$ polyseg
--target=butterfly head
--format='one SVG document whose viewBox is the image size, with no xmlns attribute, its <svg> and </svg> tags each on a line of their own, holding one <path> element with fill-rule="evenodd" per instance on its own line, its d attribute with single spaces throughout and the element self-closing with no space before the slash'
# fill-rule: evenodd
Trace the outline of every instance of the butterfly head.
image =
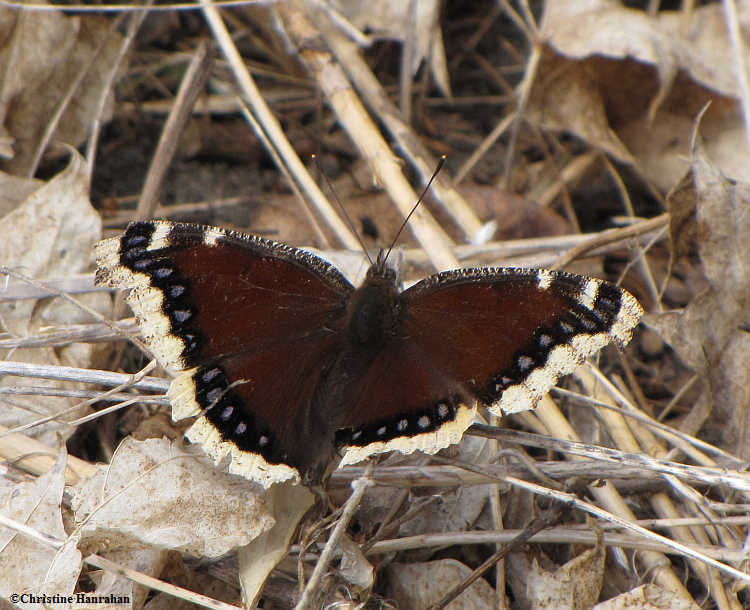
<svg viewBox="0 0 750 610">
<path fill-rule="evenodd" d="M 388 256 L 391 250 L 380 250 L 375 261 L 367 271 L 366 282 L 372 284 L 382 283 L 387 284 L 397 284 L 398 276 L 399 275 L 397 269 L 388 265 Z"/>
</svg>

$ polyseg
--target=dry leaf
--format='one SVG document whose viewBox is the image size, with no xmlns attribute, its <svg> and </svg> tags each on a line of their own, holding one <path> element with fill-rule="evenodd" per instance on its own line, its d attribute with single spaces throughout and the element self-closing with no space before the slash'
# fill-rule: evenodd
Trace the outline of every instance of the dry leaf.
<svg viewBox="0 0 750 610">
<path fill-rule="evenodd" d="M 94 59 L 66 109 L 53 136 L 53 140 L 75 146 L 80 145 L 89 134 L 92 119 L 97 111 L 101 95 L 121 45 L 121 35 L 111 29 L 111 20 L 92 15 L 72 16 L 50 11 L 19 11 L 13 8 L 0 8 L 0 65 L 5 66 L 0 76 L 1 98 L 6 103 L 0 106 L 0 121 L 13 139 L 14 158 L 5 164 L 5 170 L 26 175 L 44 132 L 57 108 L 80 73 Z M 105 122 L 111 116 L 112 102 L 110 101 L 99 118 Z"/>
<path fill-rule="evenodd" d="M 416 73 L 422 61 L 428 59 L 437 84 L 445 95 L 450 96 L 450 87 L 442 35 L 439 23 L 440 2 L 433 0 L 420 0 L 413 2 L 401 0 L 384 0 L 376 3 L 359 0 L 359 2 L 335 0 L 331 4 L 338 10 L 355 26 L 366 31 L 375 39 L 392 39 L 402 41 L 412 38 L 415 49 L 411 64 L 412 75 Z M 410 14 L 413 6 L 414 14 Z"/>
<path fill-rule="evenodd" d="M 620 59 L 633 58 L 640 62 L 653 65 L 664 80 L 669 80 L 678 69 L 688 72 L 693 80 L 726 96 L 740 97 L 739 83 L 733 71 L 734 61 L 722 6 L 715 4 L 695 9 L 689 22 L 685 22 L 686 13 L 682 11 L 660 11 L 653 17 L 643 11 L 624 7 L 621 3 L 610 0 L 594 0 L 583 3 L 575 0 L 559 0 L 546 3 L 541 27 L 545 41 L 567 57 L 581 59 L 597 55 Z M 741 25 L 749 25 L 750 7 L 747 2 L 739 2 Z"/>
<path fill-rule="evenodd" d="M 482 510 L 487 500 L 487 490 L 489 486 L 479 486 L 461 487 L 435 495 L 437 501 L 431 503 L 422 511 L 411 520 L 403 524 L 399 530 L 399 536 L 408 536 L 439 532 L 458 531 L 465 531 L 475 522 Z M 433 550 L 429 549 L 427 553 L 431 554 Z"/>
<path fill-rule="evenodd" d="M 335 553 L 340 557 L 338 574 L 347 584 L 347 586 L 353 588 L 355 592 L 359 592 L 369 589 L 374 584 L 374 569 L 371 563 L 366 559 L 359 546 L 352 539 L 347 536 L 343 536 L 340 541 Z"/>
<path fill-rule="evenodd" d="M 92 595 L 113 595 L 122 597 L 127 596 L 131 601 L 131 608 L 141 608 L 149 595 L 154 591 L 142 585 L 136 585 L 134 581 L 124 575 L 105 570 L 90 574 L 94 579 L 98 580 L 96 588 Z M 170 553 L 157 549 L 137 549 L 139 550 L 113 551 L 108 553 L 106 558 L 117 564 L 136 570 L 141 573 L 156 578 L 160 577 L 164 566 Z M 174 598 L 170 596 L 171 602 L 175 602 Z"/>
<path fill-rule="evenodd" d="M 239 579 L 245 604 L 249 607 L 255 607 L 267 578 L 276 566 L 286 556 L 300 521 L 314 502 L 314 495 L 305 487 L 292 484 L 287 480 L 285 483 L 273 485 L 266 493 L 266 501 L 268 512 L 274 516 L 275 523 L 272 527 L 259 535 L 238 551 L 239 567 Z"/>
<path fill-rule="evenodd" d="M 526 119 L 546 129 L 571 131 L 590 144 L 626 162 L 634 162 L 633 157 L 611 128 L 606 111 L 606 103 L 598 81 L 600 76 L 583 62 L 573 62 L 545 50 L 540 64 L 538 76 L 533 86 L 525 116 Z"/>
<path fill-rule="evenodd" d="M 389 582 L 389 595 L 395 599 L 399 608 L 407 608 L 414 610 L 426 608 L 435 603 L 470 575 L 472 570 L 453 558 L 422 563 L 394 563 L 388 566 L 386 572 Z M 495 592 L 486 581 L 480 578 L 447 606 L 447 610 L 474 610 L 480 608 L 492 608 L 495 604 Z"/>
<path fill-rule="evenodd" d="M 22 177 L 0 172 L 0 219 L 4 216 L 20 205 L 25 199 L 44 184 L 41 180 Z"/>
<path fill-rule="evenodd" d="M 691 173 L 687 173 L 669 193 L 666 200 L 666 204 L 669 211 L 670 246 L 672 265 L 677 260 L 695 250 L 697 237 L 697 224 L 695 218 L 695 214 L 697 202 L 694 184 Z"/>
<path fill-rule="evenodd" d="M 241 606 L 240 595 L 235 579 L 228 573 L 229 578 L 220 576 L 222 562 L 215 562 L 210 569 L 204 569 L 208 566 L 197 565 L 193 562 L 184 562 L 181 556 L 176 553 L 168 553 L 169 559 L 160 575 L 161 579 L 165 580 L 175 585 L 189 590 L 198 592 L 214 600 L 231 604 L 235 606 Z M 190 601 L 176 598 L 168 592 L 160 592 L 156 595 L 152 590 L 149 598 L 142 610 L 196 610 L 197 606 Z M 255 606 L 245 606 L 249 608 L 255 608 Z M 231 566 L 230 561 L 225 562 Z"/>
<path fill-rule="evenodd" d="M 726 175 L 736 177 L 745 175 L 750 164 L 744 133 L 745 128 L 739 106 L 739 83 L 722 7 L 718 3 L 694 9 L 688 22 L 685 12 L 661 11 L 655 16 L 606 0 L 587 2 L 562 0 L 546 4 L 541 26 L 541 36 L 546 45 L 530 100 L 528 117 L 547 128 L 571 131 L 591 144 L 625 162 L 634 162 L 649 182 L 666 192 L 687 170 L 687 157 L 694 118 L 707 101 L 713 100 L 713 105 L 704 118 L 702 126 L 710 156 Z M 748 3 L 742 3 L 740 14 L 741 24 L 748 23 Z"/>
<path fill-rule="evenodd" d="M 695 192 L 698 249 L 704 272 L 711 287 L 697 296 L 683 311 L 670 312 L 654 317 L 652 323 L 686 363 L 709 378 L 709 393 L 721 419 L 728 422 L 723 428 L 727 441 L 736 446 L 737 454 L 746 458 L 750 453 L 750 426 L 747 421 L 750 416 L 750 334 L 743 330 L 750 304 L 750 223 L 750 184 L 728 181 L 710 161 L 700 139 L 696 136 L 691 173 Z"/>
<path fill-rule="evenodd" d="M 534 559 L 527 577 L 527 594 L 533 609 L 584 610 L 592 607 L 598 598 L 602 587 L 605 565 L 605 548 L 599 542 L 596 547 L 586 551 L 552 572 L 542 569 Z"/>
<path fill-rule="evenodd" d="M 745 128 L 737 101 L 719 97 L 679 79 L 669 96 L 652 121 L 645 114 L 621 126 L 616 131 L 633 156 L 637 159 L 638 168 L 649 181 L 663 192 L 667 192 L 682 177 L 689 166 L 689 142 L 695 118 L 703 104 L 711 100 L 712 104 L 702 121 L 702 130 L 706 138 L 706 150 L 716 165 L 727 177 L 739 179 L 746 175 L 750 165 Z"/>
<path fill-rule="evenodd" d="M 78 548 L 80 538 L 76 532 L 66 539 L 64 544 L 56 553 L 52 562 L 45 575 L 41 588 L 45 592 L 72 593 L 76 586 L 82 567 L 82 555 Z M 49 604 L 48 607 L 63 610 L 69 610 L 70 606 L 64 602 L 59 604 Z M 26 560 L 32 559 L 36 561 L 37 557 L 25 556 Z M 29 604 L 30 607 L 39 606 L 36 604 Z"/>
<path fill-rule="evenodd" d="M 43 281 L 47 278 L 58 279 L 69 274 L 82 273 L 90 269 L 93 245 L 101 236 L 101 219 L 88 200 L 88 165 L 74 150 L 67 168 L 48 182 L 34 190 L 20 205 L 0 219 L 0 260 L 2 264 L 25 275 Z M 4 332 L 14 337 L 36 334 L 43 326 L 90 322 L 92 316 L 78 307 L 61 299 L 27 299 L 0 302 L 0 324 Z M 95 348 L 93 344 L 77 343 L 63 348 L 29 348 L 13 350 L 11 359 L 40 364 L 60 364 L 82 367 L 90 366 Z M 28 423 L 30 417 L 53 415 L 70 407 L 76 403 L 68 398 L 48 397 L 17 397 L 18 408 L 3 408 L 0 423 L 8 427 Z M 46 444 L 54 444 L 58 432 L 66 438 L 75 430 L 55 422 L 50 422 L 29 431 Z M 103 292 L 77 296 L 77 300 L 102 311 L 111 309 L 111 298 Z M 36 380 L 36 386 L 65 387 L 58 381 Z M 17 383 L 13 378 L 4 378 L 0 383 L 6 385 Z M 9 358 L 9 352 L 0 349 L 0 357 Z M 67 387 L 79 387 L 68 383 Z"/>
<path fill-rule="evenodd" d="M 82 565 L 82 557 L 75 544 L 76 540 L 71 540 L 58 551 L 48 545 L 44 545 L 0 525 L 0 598 L 8 599 L 12 593 L 31 592 L 38 594 L 71 594 L 75 588 Z M 45 474 L 32 481 L 11 485 L 5 478 L 0 505 L 0 511 L 4 516 L 26 525 L 40 533 L 62 540 L 68 539 L 62 523 L 61 505 L 64 486 L 64 475 L 67 463 L 67 454 L 61 452 L 53 467 Z M 18 603 L 21 608 L 39 608 L 40 604 Z M 54 604 L 49 607 L 64 607 Z"/>
<path fill-rule="evenodd" d="M 101 219 L 88 200 L 87 174 L 88 170 L 86 162 L 78 153 L 73 151 L 70 162 L 66 169 L 51 180 L 35 189 L 20 205 L 0 219 L 0 260 L 4 265 L 41 280 L 86 271 L 90 268 L 93 244 L 101 237 Z M 2 305 L 2 317 L 8 331 L 14 334 L 22 334 L 39 321 L 35 318 L 38 303 L 31 299 Z"/>
<path fill-rule="evenodd" d="M 82 542 L 90 548 L 103 549 L 136 549 L 148 547 L 189 553 L 199 557 L 217 557 L 249 542 L 273 526 L 274 520 L 267 510 L 257 488 L 246 480 L 226 474 L 163 439 L 152 439 L 142 442 L 125 439 L 118 449 L 109 467 L 101 467 L 96 475 L 75 486 L 71 503 L 76 522 L 81 528 Z"/>
<path fill-rule="evenodd" d="M 654 584 L 646 584 L 594 606 L 594 610 L 699 610 L 699 606 L 690 600 L 685 599 L 683 595 L 678 595 Z"/>
</svg>

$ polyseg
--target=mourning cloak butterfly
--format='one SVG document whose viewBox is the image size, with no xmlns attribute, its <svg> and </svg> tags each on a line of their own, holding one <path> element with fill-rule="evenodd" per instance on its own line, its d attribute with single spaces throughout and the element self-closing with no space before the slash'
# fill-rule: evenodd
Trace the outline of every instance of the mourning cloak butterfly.
<svg viewBox="0 0 750 610">
<path fill-rule="evenodd" d="M 354 463 L 374 453 L 392 450 L 433 452 L 458 441 L 473 419 L 477 400 L 499 415 L 533 408 L 563 374 L 571 373 L 584 359 L 611 341 L 626 344 L 643 311 L 630 293 L 602 280 L 545 270 L 505 269 L 463 269 L 436 274 L 399 293 L 395 274 L 380 255 L 356 290 L 335 267 L 307 252 L 280 243 L 219 228 L 160 221 L 131 223 L 122 237 L 97 243 L 97 284 L 130 289 L 127 300 L 137 315 L 144 337 L 163 367 L 182 372 L 172 381 L 168 394 L 175 418 L 198 417 L 186 434 L 218 462 L 230 455 L 229 470 L 267 486 L 288 479 L 318 484 L 338 452 L 344 453 L 342 463 Z"/>
</svg>

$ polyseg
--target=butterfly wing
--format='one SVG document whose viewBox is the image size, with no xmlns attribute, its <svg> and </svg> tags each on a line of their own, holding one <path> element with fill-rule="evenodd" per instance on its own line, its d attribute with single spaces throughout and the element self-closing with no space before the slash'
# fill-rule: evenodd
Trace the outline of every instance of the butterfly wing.
<svg viewBox="0 0 750 610">
<path fill-rule="evenodd" d="M 477 398 L 499 415 L 533 408 L 562 375 L 571 373 L 584 359 L 610 342 L 627 343 L 643 311 L 630 293 L 602 280 L 558 272 L 516 269 L 471 269 L 444 272 L 423 280 L 401 294 L 401 325 L 397 337 L 368 373 L 364 391 L 346 429 L 339 433 L 339 443 L 347 448 L 346 462 L 358 461 L 368 454 L 391 449 L 434 451 L 451 443 L 470 423 L 459 404 L 467 397 Z M 389 379 L 388 390 L 377 388 L 378 379 Z M 379 413 L 376 419 L 365 414 Z M 419 423 L 429 427 L 423 431 Z"/>
<path fill-rule="evenodd" d="M 341 465 L 359 462 L 372 454 L 395 450 L 406 454 L 418 450 L 431 453 L 460 441 L 462 435 L 475 417 L 475 407 L 470 395 L 453 379 L 445 375 L 419 346 L 404 336 L 392 341 L 376 358 L 360 382 L 360 392 L 354 400 L 344 427 L 337 434 L 337 445 L 346 450 Z"/>
<path fill-rule="evenodd" d="M 499 415 L 530 409 L 550 390 L 560 376 L 571 373 L 582 361 L 612 341 L 624 346 L 630 339 L 634 328 L 643 312 L 635 298 L 626 291 L 608 282 L 583 276 L 542 270 L 502 269 L 477 269 L 442 273 L 418 283 L 403 294 L 406 310 L 405 333 L 427 353 L 432 353 L 437 366 L 449 376 L 468 386 L 474 395 Z"/>
<path fill-rule="evenodd" d="M 181 372 L 168 390 L 174 419 L 199 416 L 187 435 L 217 461 L 231 454 L 229 470 L 267 485 L 288 478 L 298 478 L 314 455 L 307 455 L 300 437 L 316 433 L 311 401 L 323 363 L 332 357 L 352 286 L 335 268 L 311 254 L 278 243 L 217 228 L 156 221 L 131 224 L 121 238 L 106 240 L 97 244 L 97 284 L 131 288 L 127 299 L 136 314 L 147 343 L 163 366 Z"/>
</svg>

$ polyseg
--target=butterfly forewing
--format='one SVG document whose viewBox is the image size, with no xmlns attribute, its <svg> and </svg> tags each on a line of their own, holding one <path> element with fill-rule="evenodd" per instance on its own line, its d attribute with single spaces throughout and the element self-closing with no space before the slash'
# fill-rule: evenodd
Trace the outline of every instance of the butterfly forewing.
<svg viewBox="0 0 750 610">
<path fill-rule="evenodd" d="M 235 470 L 258 466 L 269 471 L 274 464 L 286 463 L 296 469 L 305 456 L 299 437 L 310 414 L 316 368 L 332 356 L 332 343 L 337 335 L 352 287 L 337 270 L 318 258 L 282 244 L 211 227 L 163 222 L 133 223 L 121 238 L 103 241 L 97 247 L 98 283 L 132 288 L 128 300 L 137 315 L 147 341 L 162 365 L 185 372 L 174 381 L 169 391 L 175 418 L 202 415 L 187 435 L 202 442 L 217 461 L 229 452 L 242 462 Z M 287 471 L 275 474 L 294 476 Z"/>
</svg>

